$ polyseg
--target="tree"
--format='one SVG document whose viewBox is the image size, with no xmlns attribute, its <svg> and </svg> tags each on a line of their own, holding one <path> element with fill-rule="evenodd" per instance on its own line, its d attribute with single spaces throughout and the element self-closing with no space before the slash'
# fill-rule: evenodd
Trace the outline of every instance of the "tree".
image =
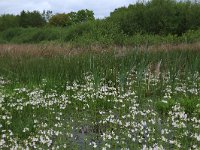
<svg viewBox="0 0 200 150">
<path fill-rule="evenodd" d="M 0 16 L 0 31 L 7 30 L 5 29 L 17 27 L 19 26 L 19 16 L 18 16 L 7 14 Z"/>
<path fill-rule="evenodd" d="M 69 15 L 64 13 L 60 14 L 57 14 L 51 17 L 49 21 L 49 24 L 53 26 L 58 26 L 63 27 L 71 25 L 71 21 Z"/>
<path fill-rule="evenodd" d="M 53 15 L 49 20 L 49 24 L 55 26 L 59 26 L 63 27 L 68 26 L 75 24 L 83 23 L 84 22 L 91 21 L 95 19 L 94 16 L 94 15 L 93 11 L 87 10 L 87 9 L 85 10 L 81 10 L 77 12 L 71 12 L 67 14 L 64 13 L 60 14 Z"/>
<path fill-rule="evenodd" d="M 77 20 L 77 13 L 75 12 L 72 12 L 68 13 L 68 14 L 70 21 L 71 24 L 70 25 L 76 24 Z"/>
<path fill-rule="evenodd" d="M 76 14 L 76 23 L 80 23 L 90 21 L 95 20 L 93 11 L 87 10 L 88 9 L 84 10 L 79 10 Z"/>
<path fill-rule="evenodd" d="M 176 15 L 176 1 L 172 0 L 153 0 L 145 6 L 147 11 L 146 14 L 146 23 L 144 24 L 148 25 L 145 27 L 147 32 L 155 34 L 165 34 L 174 33 L 176 32 L 177 24 L 178 17 Z"/>
<path fill-rule="evenodd" d="M 23 11 L 20 13 L 19 20 L 19 25 L 22 27 L 26 27 L 24 28 L 29 27 L 41 27 L 45 25 L 46 24 L 46 20 L 44 19 L 40 13 L 41 12 L 35 11 L 31 12 L 27 11 L 28 12 Z"/>
<path fill-rule="evenodd" d="M 191 2 L 191 1 L 178 2 L 175 0 L 152 0 L 150 1 L 145 3 L 143 2 L 139 2 L 133 5 L 129 5 L 128 7 L 124 7 L 117 9 L 113 12 L 111 14 L 109 18 L 106 18 L 109 20 L 119 25 L 120 29 L 126 34 L 128 35 L 132 35 L 139 32 L 139 33 L 162 34 L 173 34 L 180 35 L 184 33 L 189 30 L 194 30 L 200 27 L 200 3 Z"/>
</svg>

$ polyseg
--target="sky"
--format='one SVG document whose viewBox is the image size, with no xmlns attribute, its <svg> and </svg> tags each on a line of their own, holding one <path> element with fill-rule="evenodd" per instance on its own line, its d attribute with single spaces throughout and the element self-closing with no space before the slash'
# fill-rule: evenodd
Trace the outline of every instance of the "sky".
<svg viewBox="0 0 200 150">
<path fill-rule="evenodd" d="M 77 11 L 82 9 L 86 9 L 93 10 L 94 13 L 96 18 L 103 18 L 107 16 L 116 8 L 127 6 L 131 4 L 135 3 L 136 0 L 0 0 L 0 14 L 18 14 L 23 10 L 28 10 L 30 11 L 37 10 L 42 12 L 44 10 L 50 10 L 54 12 L 52 13 L 64 13 L 62 12 L 68 13 L 72 11 Z"/>
</svg>

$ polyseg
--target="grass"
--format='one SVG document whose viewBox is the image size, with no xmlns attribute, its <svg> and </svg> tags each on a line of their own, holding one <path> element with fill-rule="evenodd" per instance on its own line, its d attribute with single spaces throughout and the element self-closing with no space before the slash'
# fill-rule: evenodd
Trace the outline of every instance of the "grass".
<svg viewBox="0 0 200 150">
<path fill-rule="evenodd" d="M 95 47 L 89 50 L 79 49 L 79 51 L 70 53 L 66 45 L 45 48 L 43 54 L 39 49 L 43 49 L 44 45 L 1 45 L 5 50 L 1 52 L 0 67 L 0 104 L 1 108 L 0 113 L 0 149 L 23 149 L 25 148 L 36 149 L 140 149 L 144 148 L 179 149 L 199 149 L 200 136 L 199 124 L 200 114 L 200 101 L 199 97 L 200 87 L 200 53 L 198 48 L 171 50 L 159 50 L 160 47 L 150 47 L 151 51 L 143 48 L 126 48 L 122 49 L 118 48 L 102 51 Z M 17 55 L 16 50 L 21 48 L 21 52 Z M 28 49 L 29 54 L 24 49 Z M 58 51 L 53 48 L 57 47 Z"/>
</svg>

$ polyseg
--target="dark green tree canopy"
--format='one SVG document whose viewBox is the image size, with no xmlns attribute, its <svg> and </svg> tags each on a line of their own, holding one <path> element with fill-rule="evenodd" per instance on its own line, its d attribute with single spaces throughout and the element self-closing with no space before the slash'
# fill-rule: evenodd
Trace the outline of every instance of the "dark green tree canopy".
<svg viewBox="0 0 200 150">
<path fill-rule="evenodd" d="M 129 35 L 140 32 L 140 33 L 163 34 L 175 34 L 180 35 L 184 33 L 188 30 L 194 30 L 199 28 L 200 26 L 200 3 L 188 1 L 181 1 L 177 2 L 176 0 L 152 0 L 145 3 L 137 3 L 133 5 L 129 5 L 128 7 L 124 7 L 116 9 L 114 12 L 113 11 L 108 19 L 109 20 L 118 24 L 123 32 Z"/>
<path fill-rule="evenodd" d="M 35 11 L 31 12 L 27 11 L 26 13 L 26 11 L 22 11 L 20 14 L 19 23 L 21 27 L 40 27 L 45 25 L 46 21 L 42 16 L 40 13 L 41 12 Z"/>
<path fill-rule="evenodd" d="M 0 31 L 7 30 L 5 29 L 17 27 L 19 26 L 19 16 L 18 16 L 7 14 L 0 16 Z"/>
</svg>

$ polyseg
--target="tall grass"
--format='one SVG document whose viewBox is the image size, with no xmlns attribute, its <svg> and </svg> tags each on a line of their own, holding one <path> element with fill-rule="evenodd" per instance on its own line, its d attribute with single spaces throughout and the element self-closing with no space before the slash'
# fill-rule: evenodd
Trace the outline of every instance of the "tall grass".
<svg viewBox="0 0 200 150">
<path fill-rule="evenodd" d="M 108 80 L 116 80 L 116 74 L 119 73 L 123 80 L 126 76 L 127 72 L 129 72 L 133 67 L 136 68 L 136 71 L 143 73 L 143 71 L 147 69 L 150 64 L 155 64 L 162 61 L 160 68 L 162 73 L 169 71 L 174 78 L 180 73 L 188 74 L 196 71 L 200 71 L 200 54 L 198 50 L 194 50 L 186 51 L 188 50 L 158 51 L 143 51 L 135 49 L 132 49 L 122 55 L 115 51 L 105 52 L 88 52 L 72 56 L 64 56 L 56 54 L 51 56 L 34 56 L 36 57 L 28 56 L 19 56 L 15 57 L 7 55 L 1 56 L 0 63 L 0 68 L 1 74 L 3 74 L 10 78 L 19 80 L 20 82 L 29 83 L 40 83 L 43 78 L 49 79 L 53 82 L 60 82 L 68 80 L 73 81 L 84 77 L 84 73 L 89 72 L 93 73 L 96 78 L 105 78 Z"/>
</svg>

